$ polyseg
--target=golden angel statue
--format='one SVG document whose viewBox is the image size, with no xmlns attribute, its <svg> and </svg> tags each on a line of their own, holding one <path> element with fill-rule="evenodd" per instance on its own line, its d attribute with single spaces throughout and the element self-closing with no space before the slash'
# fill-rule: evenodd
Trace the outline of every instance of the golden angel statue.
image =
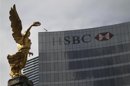
<svg viewBox="0 0 130 86">
<path fill-rule="evenodd" d="M 11 22 L 12 31 L 13 31 L 12 35 L 14 39 L 17 44 L 18 51 L 14 54 L 12 55 L 8 55 L 7 58 L 11 68 L 10 76 L 13 78 L 19 76 L 21 76 L 22 75 L 21 70 L 25 67 L 28 55 L 34 55 L 32 54 L 34 53 L 30 52 L 31 44 L 31 40 L 29 39 L 30 33 L 31 28 L 34 26 L 39 26 L 41 25 L 40 22 L 34 22 L 27 30 L 24 34 L 21 33 L 22 29 L 22 24 L 17 12 L 16 9 L 15 4 L 12 8 L 11 6 L 10 14 L 9 18 Z"/>
</svg>

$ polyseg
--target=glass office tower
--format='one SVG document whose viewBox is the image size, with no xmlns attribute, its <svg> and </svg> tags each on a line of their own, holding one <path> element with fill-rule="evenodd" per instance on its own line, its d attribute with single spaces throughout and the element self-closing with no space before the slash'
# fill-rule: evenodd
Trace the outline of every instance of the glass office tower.
<svg viewBox="0 0 130 86">
<path fill-rule="evenodd" d="M 29 79 L 30 80 L 32 80 L 34 85 L 34 86 L 38 86 L 39 82 L 39 59 L 40 58 L 36 57 L 35 58 L 28 60 L 26 65 L 24 69 L 23 70 L 23 74 L 27 76 Z"/>
<path fill-rule="evenodd" d="M 39 86 L 130 86 L 130 23 L 122 23 L 124 24 L 119 24 L 101 27 L 88 29 L 78 30 L 67 31 L 55 32 L 40 32 L 39 35 L 39 69 Z"/>
<path fill-rule="evenodd" d="M 38 76 L 39 77 L 38 86 L 130 86 L 130 22 L 126 23 L 125 23 L 101 27 L 88 29 L 74 30 L 69 31 L 53 32 L 40 32 L 39 35 L 39 55 L 38 60 L 39 66 L 37 71 L 39 71 Z"/>
</svg>

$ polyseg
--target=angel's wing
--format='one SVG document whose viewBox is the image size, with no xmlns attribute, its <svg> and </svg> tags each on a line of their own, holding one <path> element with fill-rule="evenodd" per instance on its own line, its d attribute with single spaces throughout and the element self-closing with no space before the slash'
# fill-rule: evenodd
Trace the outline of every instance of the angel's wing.
<svg viewBox="0 0 130 86">
<path fill-rule="evenodd" d="M 10 18 L 12 30 L 13 31 L 12 35 L 14 39 L 16 42 L 17 43 L 21 44 L 20 41 L 20 40 L 22 37 L 21 30 L 22 32 L 22 24 L 17 12 L 16 9 L 15 4 L 12 9 L 12 6 L 11 9 L 9 13 L 10 13 L 9 20 Z"/>
</svg>

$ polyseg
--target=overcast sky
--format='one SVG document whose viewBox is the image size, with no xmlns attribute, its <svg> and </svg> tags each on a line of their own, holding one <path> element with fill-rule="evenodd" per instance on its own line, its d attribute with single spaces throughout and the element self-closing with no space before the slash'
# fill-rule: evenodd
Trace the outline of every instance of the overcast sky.
<svg viewBox="0 0 130 86">
<path fill-rule="evenodd" d="M 16 8 L 21 19 L 25 31 L 33 21 L 40 21 L 42 25 L 40 27 L 32 29 L 31 38 L 33 38 L 32 41 L 33 45 L 31 51 L 34 52 L 34 56 L 30 58 L 32 58 L 36 56 L 38 56 L 38 32 L 44 32 L 44 28 L 45 28 L 49 31 L 57 31 L 68 30 L 83 29 L 87 28 L 96 27 L 114 24 L 130 21 L 130 0 L 0 0 L 0 86 L 7 86 L 7 82 L 10 78 L 8 73 L 9 71 L 9 65 L 7 61 L 7 55 L 11 53 L 15 53 L 17 51 L 16 44 L 12 37 L 12 33 L 10 25 L 9 17 L 9 13 L 10 7 L 14 4 L 16 4 Z"/>
</svg>

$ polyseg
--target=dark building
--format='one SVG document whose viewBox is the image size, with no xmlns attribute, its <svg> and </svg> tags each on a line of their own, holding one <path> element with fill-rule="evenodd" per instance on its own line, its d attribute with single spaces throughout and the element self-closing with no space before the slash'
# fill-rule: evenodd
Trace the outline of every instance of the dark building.
<svg viewBox="0 0 130 86">
<path fill-rule="evenodd" d="M 38 78 L 39 76 L 38 86 L 130 86 L 130 22 L 126 23 L 118 24 L 114 25 L 106 26 L 96 28 L 77 30 L 68 31 L 54 32 L 40 32 L 39 35 L 39 55 L 38 60 L 39 64 L 38 69 Z"/>
</svg>

